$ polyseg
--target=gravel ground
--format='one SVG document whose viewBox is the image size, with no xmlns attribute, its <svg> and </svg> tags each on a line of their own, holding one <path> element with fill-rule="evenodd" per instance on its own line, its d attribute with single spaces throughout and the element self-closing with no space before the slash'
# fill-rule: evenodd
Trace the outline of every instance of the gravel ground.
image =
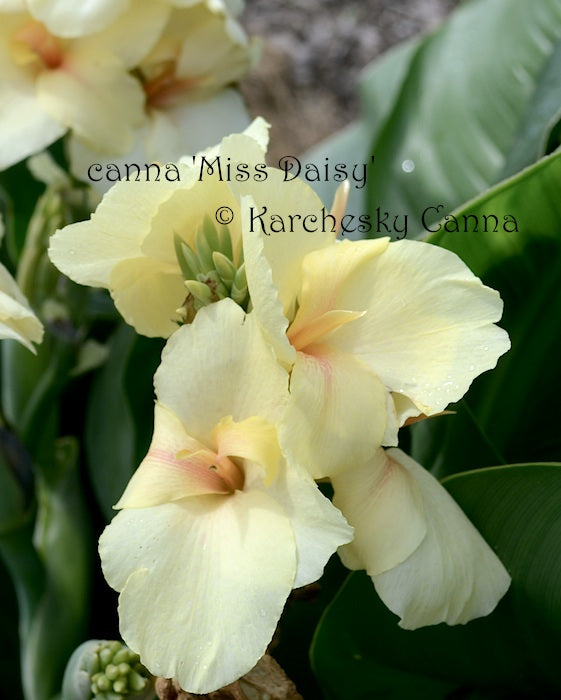
<svg viewBox="0 0 561 700">
<path fill-rule="evenodd" d="M 352 121 L 358 115 L 357 81 L 362 68 L 393 45 L 417 34 L 429 31 L 439 25 L 458 0 L 280 0 L 247 0 L 242 22 L 249 34 L 262 37 L 262 58 L 242 86 L 252 115 L 262 114 L 273 125 L 270 150 L 271 162 L 286 153 L 299 154 Z"/>
</svg>

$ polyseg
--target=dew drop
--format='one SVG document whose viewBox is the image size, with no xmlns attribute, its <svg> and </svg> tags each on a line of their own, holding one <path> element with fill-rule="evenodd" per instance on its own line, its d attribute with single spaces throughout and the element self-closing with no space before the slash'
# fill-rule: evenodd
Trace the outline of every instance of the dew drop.
<svg viewBox="0 0 561 700">
<path fill-rule="evenodd" d="M 401 166 L 403 171 L 407 173 L 412 173 L 415 169 L 415 164 L 412 160 L 408 159 L 407 159 L 402 162 Z"/>
</svg>

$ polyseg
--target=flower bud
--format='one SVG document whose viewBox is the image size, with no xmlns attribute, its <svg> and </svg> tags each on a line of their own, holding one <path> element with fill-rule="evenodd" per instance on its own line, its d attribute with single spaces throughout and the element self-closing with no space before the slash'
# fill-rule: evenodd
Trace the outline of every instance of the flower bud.
<svg viewBox="0 0 561 700">
<path fill-rule="evenodd" d="M 125 697 L 134 700 L 147 700 L 154 695 L 152 677 L 140 662 L 138 654 L 134 653 L 120 641 L 89 640 L 78 647 L 72 655 L 66 668 L 63 684 L 62 700 L 120 700 Z"/>
</svg>

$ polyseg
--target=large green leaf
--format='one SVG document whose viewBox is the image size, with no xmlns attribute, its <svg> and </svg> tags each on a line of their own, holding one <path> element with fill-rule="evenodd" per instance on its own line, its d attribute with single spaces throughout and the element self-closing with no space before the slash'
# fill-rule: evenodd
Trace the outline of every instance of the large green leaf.
<svg viewBox="0 0 561 700">
<path fill-rule="evenodd" d="M 477 378 L 455 416 L 432 419 L 411 427 L 412 453 L 417 460 L 440 475 L 493 464 L 536 460 L 561 461 L 561 437 L 557 423 L 558 388 L 561 384 L 561 367 L 558 360 L 558 349 L 561 338 L 561 207 L 561 153 L 548 157 L 469 203 L 454 213 L 459 222 L 464 214 L 474 214 L 481 219 L 483 213 L 496 214 L 501 221 L 504 214 L 510 213 L 517 219 L 520 231 L 513 233 L 498 232 L 448 233 L 442 229 L 427 240 L 457 253 L 484 282 L 499 291 L 504 301 L 504 312 L 501 324 L 509 333 L 513 348 L 499 361 L 498 368 Z"/>
<path fill-rule="evenodd" d="M 561 37 L 561 4 L 556 0 L 529 2 L 525 0 L 472 0 L 459 8 L 439 31 L 428 38 L 415 56 L 399 97 L 385 126 L 374 140 L 373 149 L 376 159 L 368 180 L 369 210 L 373 211 L 379 206 L 393 215 L 408 216 L 410 227 L 419 228 L 421 212 L 427 207 L 443 204 L 443 215 L 500 179 L 509 153 L 516 147 L 539 94 L 542 80 L 548 80 L 549 62 Z M 543 129 L 551 127 L 546 118 Z M 561 105 L 561 94 L 557 94 L 557 103 Z M 558 83 L 549 85 L 558 90 Z"/>
<path fill-rule="evenodd" d="M 372 141 L 384 125 L 393 107 L 414 56 L 421 42 L 416 39 L 398 45 L 365 68 L 359 82 L 359 90 L 364 114 L 360 119 L 316 146 L 301 157 L 302 163 L 313 163 L 320 169 L 326 161 L 332 166 L 338 163 L 344 164 L 351 174 L 354 165 L 368 165 L 374 152 L 370 150 Z M 347 213 L 358 218 L 362 214 L 366 213 L 366 186 L 357 187 L 351 180 Z M 310 183 L 321 198 L 326 207 L 330 206 L 340 182 L 332 178 Z M 360 234 L 346 236 L 352 238 L 361 238 Z"/>
<path fill-rule="evenodd" d="M 528 464 L 493 468 L 456 475 L 445 481 L 446 487 L 499 555 L 511 574 L 513 581 L 509 592 L 490 616 L 455 627 L 440 625 L 410 632 L 398 628 L 396 617 L 383 606 L 367 576 L 362 573 L 353 574 L 325 614 L 318 629 L 312 651 L 314 668 L 327 698 L 334 700 L 353 700 L 382 697 L 408 700 L 413 697 L 444 698 L 461 686 L 466 695 L 470 688 L 490 693 L 489 697 L 558 697 L 561 690 L 561 678 L 558 673 L 558 653 L 561 637 L 561 464 Z"/>
<path fill-rule="evenodd" d="M 547 152 L 549 136 L 561 118 L 561 43 L 557 43 L 556 47 L 547 63 L 537 84 L 533 99 L 525 116 L 502 171 L 502 179 L 512 175 L 534 162 Z"/>
</svg>

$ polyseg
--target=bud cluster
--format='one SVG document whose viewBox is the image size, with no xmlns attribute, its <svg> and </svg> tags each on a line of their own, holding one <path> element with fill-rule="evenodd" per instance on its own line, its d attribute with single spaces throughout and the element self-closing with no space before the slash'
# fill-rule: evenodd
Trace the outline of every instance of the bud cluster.
<svg viewBox="0 0 561 700">
<path fill-rule="evenodd" d="M 250 303 L 242 246 L 238 246 L 239 250 L 233 250 L 232 238 L 229 227 L 221 225 L 218 229 L 206 215 L 203 222 L 196 233 L 193 247 L 188 246 L 177 233 L 174 240 L 176 255 L 184 278 L 188 294 L 183 306 L 177 310 L 184 322 L 189 323 L 200 308 L 227 297 L 231 298 L 247 312 Z"/>
</svg>

